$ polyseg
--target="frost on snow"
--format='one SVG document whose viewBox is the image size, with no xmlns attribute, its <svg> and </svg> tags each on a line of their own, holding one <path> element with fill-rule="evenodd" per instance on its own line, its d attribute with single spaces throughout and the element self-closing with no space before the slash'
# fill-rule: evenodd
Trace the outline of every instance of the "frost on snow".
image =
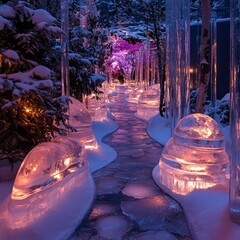
<svg viewBox="0 0 240 240">
<path fill-rule="evenodd" d="M 7 18 L 15 18 L 16 14 L 15 10 L 10 6 L 5 4 L 1 5 L 0 11 L 0 15 Z"/>
<path fill-rule="evenodd" d="M 0 30 L 3 30 L 5 26 L 6 26 L 10 28 L 11 26 L 11 22 L 1 16 L 0 17 Z"/>
<path fill-rule="evenodd" d="M 49 14 L 46 10 L 42 9 L 38 9 L 36 10 L 31 10 L 32 12 L 32 22 L 35 24 L 39 24 L 41 22 L 45 22 L 51 24 L 57 22 L 56 18 L 55 18 Z"/>
<path fill-rule="evenodd" d="M 95 82 L 99 81 L 104 82 L 106 79 L 106 75 L 102 74 L 92 74 L 91 77 L 91 82 Z"/>
<path fill-rule="evenodd" d="M 19 60 L 19 56 L 16 51 L 12 50 L 7 50 L 4 52 L 3 53 L 7 58 L 15 60 Z"/>
<path fill-rule="evenodd" d="M 36 76 L 46 80 L 47 79 L 49 79 L 51 75 L 51 70 L 48 68 L 44 66 L 40 65 L 38 65 L 29 72 L 31 75 L 32 76 Z"/>
</svg>

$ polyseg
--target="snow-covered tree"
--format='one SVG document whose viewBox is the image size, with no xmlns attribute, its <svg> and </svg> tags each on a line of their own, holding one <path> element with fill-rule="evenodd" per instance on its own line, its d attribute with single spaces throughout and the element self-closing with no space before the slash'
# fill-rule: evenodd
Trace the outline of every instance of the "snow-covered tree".
<svg viewBox="0 0 240 240">
<path fill-rule="evenodd" d="M 106 32 L 100 28 L 97 16 L 91 14 L 91 11 L 87 12 L 84 18 L 87 22 L 86 27 L 81 27 L 81 17 L 83 10 L 82 8 L 85 2 L 76 0 L 69 0 L 69 67 L 70 89 L 70 94 L 78 99 L 82 102 L 83 95 L 88 95 L 92 93 L 98 93 L 101 83 L 106 79 L 106 75 L 104 73 L 104 67 L 103 63 L 104 61 L 107 37 Z M 61 1 L 59 0 L 48 1 L 44 0 L 32 1 L 29 2 L 35 3 L 36 6 L 42 5 L 58 19 L 61 17 L 60 8 Z M 60 45 L 56 48 L 58 51 L 58 56 L 52 56 L 49 62 L 53 67 L 51 68 L 56 72 L 58 80 L 60 77 L 60 64 L 59 60 L 60 54 Z M 90 9 L 92 6 L 89 6 Z"/>
<path fill-rule="evenodd" d="M 71 95 L 77 98 L 82 101 L 82 95 L 89 95 L 92 93 L 99 94 L 99 87 L 101 87 L 102 82 L 106 80 L 106 75 L 102 73 L 104 73 L 104 58 L 107 56 L 105 51 L 108 38 L 105 30 L 100 28 L 98 24 L 98 17 L 90 14 L 86 17 L 86 25 L 83 29 L 76 19 L 71 23 L 69 39 L 70 56 L 70 77 Z M 79 16 L 75 14 L 75 18 L 79 20 Z M 70 9 L 74 9 L 72 6 Z"/>
<path fill-rule="evenodd" d="M 10 1 L 5 4 L 0 4 L 0 110 L 0 123 L 1 127 L 0 132 L 0 154 L 1 158 L 6 157 L 12 162 L 22 160 L 25 155 L 36 145 L 41 142 L 50 140 L 55 133 L 64 134 L 69 126 L 66 121 L 68 117 L 66 114 L 68 100 L 62 97 L 54 97 L 58 95 L 56 91 L 53 71 L 48 68 L 49 56 L 54 54 L 53 46 L 55 45 L 55 38 L 60 35 L 62 31 L 57 25 L 56 19 L 43 9 L 34 9 L 27 3 L 23 1 Z"/>
</svg>

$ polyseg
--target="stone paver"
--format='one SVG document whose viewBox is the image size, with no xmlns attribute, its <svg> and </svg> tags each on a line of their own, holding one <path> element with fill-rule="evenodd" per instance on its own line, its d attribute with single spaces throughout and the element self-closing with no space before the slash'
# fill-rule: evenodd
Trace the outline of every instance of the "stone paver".
<svg viewBox="0 0 240 240">
<path fill-rule="evenodd" d="M 126 240 L 143 239 L 149 240 L 160 239 L 169 240 L 173 239 L 184 240 L 192 240 L 191 235 L 181 206 L 174 200 L 163 192 L 154 182 L 152 178 L 152 171 L 154 167 L 158 162 L 163 146 L 158 143 L 149 137 L 146 131 L 147 124 L 134 116 L 136 109 L 136 105 L 129 103 L 123 99 L 111 104 L 110 108 L 111 112 L 115 115 L 115 119 L 119 127 L 115 132 L 105 137 L 103 141 L 112 147 L 118 154 L 117 158 L 111 163 L 105 167 L 93 173 L 93 177 L 96 184 L 96 198 L 89 213 L 70 239 L 75 240 L 79 239 L 84 240 L 92 240 L 121 239 Z"/>
</svg>

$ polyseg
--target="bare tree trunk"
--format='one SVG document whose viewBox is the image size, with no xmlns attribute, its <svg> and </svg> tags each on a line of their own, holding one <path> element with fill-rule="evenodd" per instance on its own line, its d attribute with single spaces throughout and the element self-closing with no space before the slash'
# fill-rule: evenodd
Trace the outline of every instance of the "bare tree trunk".
<svg viewBox="0 0 240 240">
<path fill-rule="evenodd" d="M 201 36 L 200 57 L 200 74 L 199 87 L 199 91 L 196 106 L 196 112 L 200 113 L 204 113 L 204 109 L 206 98 L 207 90 L 209 82 L 210 70 L 210 13 L 211 11 L 210 0 L 201 0 L 202 8 L 202 32 Z"/>
</svg>

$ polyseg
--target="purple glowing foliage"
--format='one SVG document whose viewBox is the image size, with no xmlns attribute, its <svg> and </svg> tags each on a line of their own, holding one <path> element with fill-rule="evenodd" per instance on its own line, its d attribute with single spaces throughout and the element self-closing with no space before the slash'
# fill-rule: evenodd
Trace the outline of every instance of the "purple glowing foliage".
<svg viewBox="0 0 240 240">
<path fill-rule="evenodd" d="M 114 46 L 113 52 L 117 52 L 125 50 L 132 51 L 138 51 L 143 44 L 139 42 L 135 43 L 137 44 L 132 44 L 122 39 L 121 39 L 117 41 Z"/>
</svg>

